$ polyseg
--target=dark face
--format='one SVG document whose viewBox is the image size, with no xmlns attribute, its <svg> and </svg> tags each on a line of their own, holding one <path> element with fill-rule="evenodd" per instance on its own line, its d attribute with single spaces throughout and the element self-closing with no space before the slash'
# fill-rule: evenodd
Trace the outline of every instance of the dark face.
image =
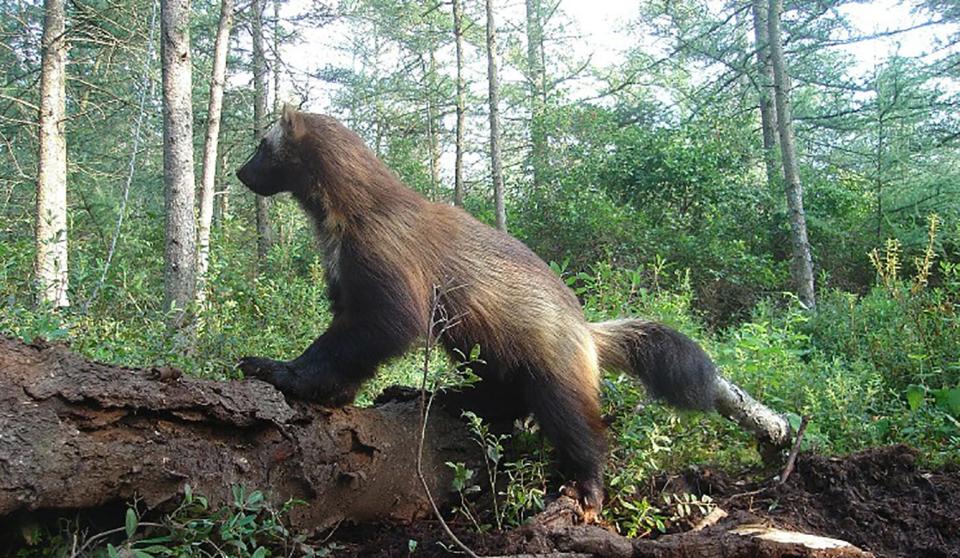
<svg viewBox="0 0 960 558">
<path fill-rule="evenodd" d="M 269 137 L 265 137 L 260 143 L 257 149 L 247 162 L 235 173 L 238 179 L 247 187 L 258 195 L 269 196 L 280 192 L 290 190 L 284 170 L 284 165 Z"/>
</svg>

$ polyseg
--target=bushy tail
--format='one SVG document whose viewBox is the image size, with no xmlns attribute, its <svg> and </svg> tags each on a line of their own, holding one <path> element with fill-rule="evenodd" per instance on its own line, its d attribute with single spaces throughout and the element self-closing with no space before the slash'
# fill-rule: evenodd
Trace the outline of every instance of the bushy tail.
<svg viewBox="0 0 960 558">
<path fill-rule="evenodd" d="M 641 378 L 650 394 L 680 408 L 706 410 L 714 408 L 717 387 L 715 366 L 700 346 L 683 334 L 659 323 L 635 319 L 624 319 L 590 324 L 597 349 L 601 367 L 620 370 Z"/>
</svg>

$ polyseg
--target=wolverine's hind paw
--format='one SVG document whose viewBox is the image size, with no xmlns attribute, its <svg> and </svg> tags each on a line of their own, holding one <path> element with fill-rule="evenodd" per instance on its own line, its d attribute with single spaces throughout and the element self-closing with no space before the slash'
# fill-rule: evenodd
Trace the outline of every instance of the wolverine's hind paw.
<svg viewBox="0 0 960 558">
<path fill-rule="evenodd" d="M 592 483 L 578 483 L 566 484 L 561 487 L 560 492 L 561 496 L 566 496 L 576 501 L 579 506 L 578 514 L 584 524 L 600 524 L 603 499 L 602 493 L 593 488 Z"/>
</svg>

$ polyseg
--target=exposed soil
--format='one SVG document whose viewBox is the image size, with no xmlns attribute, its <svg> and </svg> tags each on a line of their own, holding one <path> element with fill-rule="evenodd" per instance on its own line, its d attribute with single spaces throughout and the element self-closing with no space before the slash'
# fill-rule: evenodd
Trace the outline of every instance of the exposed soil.
<svg viewBox="0 0 960 558">
<path fill-rule="evenodd" d="M 708 468 L 659 478 L 652 482 L 650 496 L 656 498 L 661 491 L 710 495 L 730 516 L 715 527 L 695 533 L 664 535 L 657 540 L 669 548 L 671 540 L 717 537 L 719 531 L 739 524 L 756 523 L 841 539 L 880 557 L 960 557 L 960 469 L 953 467 L 934 472 L 918 470 L 916 452 L 903 445 L 869 450 L 842 458 L 831 458 L 803 453 L 798 460 L 796 470 L 783 487 L 744 482 L 723 472 Z M 410 541 L 416 541 L 415 556 L 450 556 L 441 544 L 451 545 L 437 522 L 421 521 L 413 525 L 402 526 L 381 524 L 339 528 L 330 539 L 336 546 L 335 556 L 382 557 L 409 555 Z M 495 555 L 548 552 L 570 548 L 558 548 L 556 541 L 529 527 L 508 532 L 479 535 L 464 526 L 453 525 L 454 529 L 477 554 Z M 692 556 L 690 544 L 686 541 L 674 550 L 652 551 L 652 544 L 634 551 L 634 555 Z"/>
<path fill-rule="evenodd" d="M 879 556 L 926 557 L 960 557 L 960 470 L 954 468 L 933 472 L 918 471 L 916 452 L 903 445 L 869 450 L 843 458 L 830 458 L 807 454 L 799 459 L 796 472 L 780 493 L 752 499 L 724 499 L 722 506 L 726 509 L 744 509 L 765 518 L 778 526 L 840 538 Z M 707 487 L 715 483 L 722 498 L 732 493 L 728 478 L 725 489 L 720 483 L 720 475 L 713 475 L 717 480 L 703 478 Z"/>
</svg>

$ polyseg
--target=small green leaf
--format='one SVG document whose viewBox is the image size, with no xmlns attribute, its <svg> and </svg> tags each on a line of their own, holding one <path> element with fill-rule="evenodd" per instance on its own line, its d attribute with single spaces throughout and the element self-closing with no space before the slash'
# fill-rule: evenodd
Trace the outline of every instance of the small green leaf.
<svg viewBox="0 0 960 558">
<path fill-rule="evenodd" d="M 786 415 L 789 423 L 795 432 L 798 430 L 802 422 L 802 417 L 795 413 L 788 412 Z"/>
<path fill-rule="evenodd" d="M 925 390 L 923 386 L 913 384 L 907 387 L 905 395 L 909 406 L 912 411 L 917 411 L 923 403 L 925 394 Z"/>
<path fill-rule="evenodd" d="M 234 505 L 237 507 L 242 507 L 245 500 L 245 491 L 242 485 L 231 485 L 231 488 Z"/>
<path fill-rule="evenodd" d="M 246 507 L 250 509 L 259 509 L 260 505 L 263 500 L 263 494 L 258 490 L 250 494 L 246 501 Z"/>
<path fill-rule="evenodd" d="M 418 541 L 417 541 L 413 539 L 409 539 L 408 542 L 408 551 L 409 553 L 413 553 L 416 549 L 418 545 Z"/>
<path fill-rule="evenodd" d="M 954 416 L 960 416 L 960 388 L 944 388 L 931 391 L 936 400 L 937 407 L 949 413 Z"/>
<path fill-rule="evenodd" d="M 946 400 L 948 409 L 953 416 L 960 416 L 960 388 L 952 388 L 947 391 L 947 396 Z"/>
<path fill-rule="evenodd" d="M 107 549 L 108 557 L 111 558 L 119 558 L 119 553 L 115 547 L 112 544 L 108 543 L 107 545 Z"/>
<path fill-rule="evenodd" d="M 138 524 L 138 518 L 133 508 L 128 508 L 126 513 L 125 524 L 125 529 L 126 535 L 128 539 L 132 537 L 136 531 Z"/>
<path fill-rule="evenodd" d="M 262 547 L 258 547 L 252 555 L 251 558 L 264 558 L 268 556 L 268 552 L 266 548 L 261 546 Z"/>
</svg>

